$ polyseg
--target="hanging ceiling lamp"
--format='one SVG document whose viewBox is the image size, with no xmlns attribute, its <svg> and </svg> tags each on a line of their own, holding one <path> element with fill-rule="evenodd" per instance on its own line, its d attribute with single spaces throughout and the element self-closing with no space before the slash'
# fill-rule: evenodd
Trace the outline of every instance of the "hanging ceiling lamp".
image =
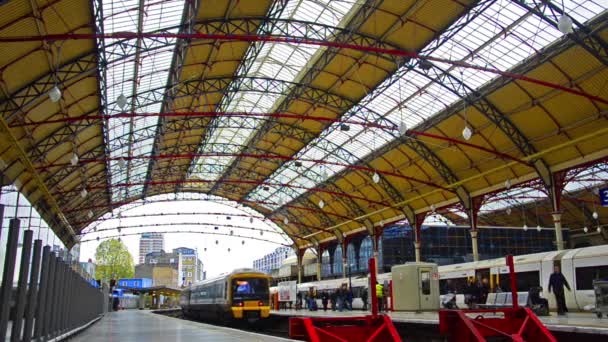
<svg viewBox="0 0 608 342">
<path fill-rule="evenodd" d="M 601 233 L 601 227 L 598 225 L 596 229 L 597 232 L 600 233 Z"/>
<path fill-rule="evenodd" d="M 325 204 L 323 200 L 321 200 L 323 199 L 319 200 L 318 204 L 321 209 L 323 209 Z"/>
<path fill-rule="evenodd" d="M 595 210 L 592 214 L 593 219 L 597 220 L 599 217 L 599 215 Z"/>
<path fill-rule="evenodd" d="M 250 217 L 249 220 L 250 223 L 253 223 L 254 220 L 253 217 Z"/>
<path fill-rule="evenodd" d="M 124 158 L 120 157 L 119 159 L 118 157 L 118 164 L 119 168 L 124 169 L 126 168 L 126 162 Z"/>
<path fill-rule="evenodd" d="M 462 135 L 464 139 L 468 141 L 469 140 L 471 139 L 473 133 L 470 127 L 465 123 L 465 126 L 462 132 Z"/>
<path fill-rule="evenodd" d="M 92 210 L 89 210 L 87 214 L 89 218 L 89 219 L 93 218 L 94 214 Z"/>
<path fill-rule="evenodd" d="M 262 230 L 260 230 L 260 236 L 263 236 L 264 231 Z"/>
<path fill-rule="evenodd" d="M 120 94 L 116 100 L 116 103 L 121 110 L 122 110 L 126 107 L 127 103 L 127 99 L 124 94 Z"/>
<path fill-rule="evenodd" d="M 537 231 L 540 232 L 541 232 L 542 229 L 540 225 L 537 225 Z"/>
<path fill-rule="evenodd" d="M 509 216 L 512 212 L 512 209 L 510 207 L 506 209 L 507 216 L 508 214 Z"/>
<path fill-rule="evenodd" d="M 245 240 L 242 240 L 242 245 L 246 244 L 245 243 Z"/>
<path fill-rule="evenodd" d="M 506 189 L 509 189 L 512 185 L 511 181 L 510 179 L 506 179 L 504 185 Z"/>
<path fill-rule="evenodd" d="M 589 229 L 588 228 L 586 225 L 583 229 L 584 232 L 587 233 Z"/>
<path fill-rule="evenodd" d="M 70 159 L 70 162 L 72 166 L 76 166 L 78 164 L 79 160 L 78 154 L 75 151 Z"/>
<path fill-rule="evenodd" d="M 83 199 L 87 197 L 88 193 L 89 192 L 85 189 L 87 188 L 83 188 L 80 193 L 80 195 Z"/>
<path fill-rule="evenodd" d="M 230 252 L 231 252 L 231 248 L 228 248 L 227 251 Z"/>
<path fill-rule="evenodd" d="M 289 221 L 287 217 L 285 217 L 283 221 L 283 222 L 285 225 L 289 224 Z"/>
<path fill-rule="evenodd" d="M 526 231 L 528 230 L 528 227 L 525 223 L 523 226 L 523 230 Z"/>
<path fill-rule="evenodd" d="M 407 123 L 406 125 L 405 121 L 401 121 L 399 125 L 399 132 L 401 135 L 405 135 L 407 131 Z"/>
<path fill-rule="evenodd" d="M 380 182 L 380 177 L 379 175 L 375 170 L 374 173 L 372 176 L 372 181 L 377 184 L 378 183 Z"/>
<path fill-rule="evenodd" d="M 558 29 L 564 34 L 568 34 L 573 32 L 573 22 L 571 18 L 566 14 L 565 13 L 559 18 L 558 23 Z"/>
<path fill-rule="evenodd" d="M 216 239 L 215 244 L 218 245 L 219 243 L 218 239 L 217 241 Z"/>
<path fill-rule="evenodd" d="M 60 100 L 62 95 L 61 91 L 57 85 L 56 85 L 49 91 L 48 95 L 51 102 L 56 103 Z"/>
</svg>

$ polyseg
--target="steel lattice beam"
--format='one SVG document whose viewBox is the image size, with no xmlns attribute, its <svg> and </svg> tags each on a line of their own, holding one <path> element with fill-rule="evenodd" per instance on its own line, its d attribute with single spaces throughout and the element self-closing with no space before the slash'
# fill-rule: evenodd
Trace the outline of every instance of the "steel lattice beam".
<svg viewBox="0 0 608 342">
<path fill-rule="evenodd" d="M 567 36 L 608 67 L 608 43 L 596 32 L 599 32 L 577 21 L 571 16 L 570 16 L 575 26 L 576 31 Z M 557 21 L 548 16 L 547 11 L 554 15 L 564 15 L 563 9 L 556 5 L 554 2 L 545 0 L 534 0 L 530 3 L 520 0 L 511 0 L 523 8 L 537 16 L 556 29 L 558 28 Z"/>
</svg>

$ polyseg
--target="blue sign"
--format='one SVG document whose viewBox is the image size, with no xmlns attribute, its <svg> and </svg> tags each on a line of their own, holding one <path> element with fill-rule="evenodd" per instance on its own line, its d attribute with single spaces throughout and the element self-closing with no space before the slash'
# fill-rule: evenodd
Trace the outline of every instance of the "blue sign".
<svg viewBox="0 0 608 342">
<path fill-rule="evenodd" d="M 607 188 L 599 189 L 600 202 L 602 206 L 607 207 L 608 207 L 608 186 Z"/>
</svg>

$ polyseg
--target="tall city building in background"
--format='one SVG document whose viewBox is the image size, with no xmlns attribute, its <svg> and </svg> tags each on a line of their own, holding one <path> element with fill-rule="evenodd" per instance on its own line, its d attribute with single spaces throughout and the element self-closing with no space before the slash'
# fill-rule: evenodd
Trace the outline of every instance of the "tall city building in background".
<svg viewBox="0 0 608 342">
<path fill-rule="evenodd" d="M 164 249 L 164 237 L 162 233 L 142 233 L 140 237 L 139 250 L 139 264 L 144 264 L 146 255 L 153 252 L 159 252 Z"/>
<path fill-rule="evenodd" d="M 272 270 L 280 268 L 283 261 L 288 257 L 294 254 L 292 248 L 288 247 L 279 247 L 272 252 L 266 255 L 259 259 L 253 260 L 253 268 L 266 273 L 270 274 Z"/>
</svg>

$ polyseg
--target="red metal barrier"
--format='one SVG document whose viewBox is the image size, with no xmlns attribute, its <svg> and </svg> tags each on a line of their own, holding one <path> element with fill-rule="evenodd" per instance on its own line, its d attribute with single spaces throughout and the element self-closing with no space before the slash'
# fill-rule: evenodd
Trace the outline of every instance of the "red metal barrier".
<svg viewBox="0 0 608 342">
<path fill-rule="evenodd" d="M 375 267 L 375 261 L 372 257 L 369 261 L 370 279 L 370 288 L 372 303 L 372 315 L 357 317 L 293 317 L 289 318 L 289 334 L 290 338 L 314 342 L 381 342 L 402 341 L 394 326 L 390 317 L 383 315 L 378 315 L 377 301 L 375 289 L 376 280 Z"/>
<path fill-rule="evenodd" d="M 390 318 L 385 315 L 381 315 L 375 316 L 370 315 L 361 317 L 293 317 L 289 318 L 289 334 L 290 338 L 303 340 L 313 342 L 370 342 L 401 341 L 399 336 Z"/>
<path fill-rule="evenodd" d="M 510 254 L 506 259 L 510 272 L 513 307 L 509 308 L 481 310 L 439 310 L 440 330 L 441 334 L 448 336 L 449 341 L 464 342 L 485 342 L 489 338 L 499 338 L 519 342 L 527 341 L 542 342 L 558 342 L 549 331 L 530 309 L 518 307 L 516 280 L 514 269 L 513 258 Z"/>
</svg>

